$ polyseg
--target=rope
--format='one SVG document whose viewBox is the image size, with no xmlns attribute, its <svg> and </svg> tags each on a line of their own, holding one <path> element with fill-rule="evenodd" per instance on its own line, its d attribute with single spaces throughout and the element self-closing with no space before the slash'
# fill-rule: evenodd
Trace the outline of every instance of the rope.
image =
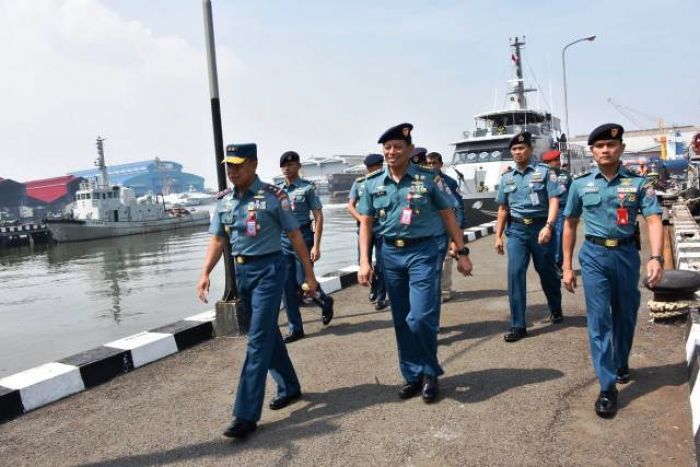
<svg viewBox="0 0 700 467">
<path fill-rule="evenodd" d="M 691 308 L 698 306 L 698 302 L 694 301 L 661 302 L 653 300 L 649 300 L 647 303 L 650 317 L 654 320 L 660 320 L 673 318 L 686 315 L 688 314 Z"/>
</svg>

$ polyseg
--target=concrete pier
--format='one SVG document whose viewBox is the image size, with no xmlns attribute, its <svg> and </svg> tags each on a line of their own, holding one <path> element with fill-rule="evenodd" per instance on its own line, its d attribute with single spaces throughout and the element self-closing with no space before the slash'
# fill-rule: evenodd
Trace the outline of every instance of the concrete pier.
<svg viewBox="0 0 700 467">
<path fill-rule="evenodd" d="M 336 316 L 330 326 L 322 327 L 318 308 L 302 308 L 307 337 L 288 346 L 304 390 L 303 400 L 275 413 L 266 407 L 275 390 L 268 378 L 266 403 L 257 433 L 243 443 L 220 437 L 229 417 L 246 342 L 244 338 L 220 338 L 200 344 L 87 391 L 42 408 L 0 425 L 0 460 L 7 465 L 259 465 L 283 464 L 354 465 L 477 465 L 695 465 L 689 403 L 684 324 L 664 325 L 650 323 L 644 304 L 652 295 L 643 288 L 636 338 L 631 357 L 632 382 L 620 387 L 620 413 L 612 420 L 599 419 L 592 410 L 599 388 L 590 362 L 582 287 L 574 295 L 564 292 L 564 323 L 550 325 L 545 299 L 532 267 L 528 279 L 528 338 L 512 345 L 503 342 L 509 316 L 506 289 L 506 259 L 493 253 L 493 236 L 470 243 L 475 277 L 454 279 L 455 298 L 443 307 L 438 353 L 447 373 L 441 381 L 442 399 L 435 405 L 426 405 L 418 398 L 402 402 L 395 394 L 401 383 L 390 312 L 376 312 L 367 301 L 367 289 L 354 286 L 336 293 Z"/>
</svg>

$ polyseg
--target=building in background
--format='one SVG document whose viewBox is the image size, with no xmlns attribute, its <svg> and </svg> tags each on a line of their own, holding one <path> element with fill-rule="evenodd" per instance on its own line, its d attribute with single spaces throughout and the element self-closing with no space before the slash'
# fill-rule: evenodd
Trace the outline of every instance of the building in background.
<svg viewBox="0 0 700 467">
<path fill-rule="evenodd" d="M 625 130 L 624 136 L 625 150 L 622 158 L 629 159 L 673 159 L 686 157 L 690 143 L 694 135 L 700 132 L 700 126 L 689 125 L 633 130 Z M 570 141 L 585 145 L 589 135 L 578 135 Z"/>
<path fill-rule="evenodd" d="M 36 210 L 44 210 L 50 212 L 60 212 L 69 204 L 75 200 L 75 195 L 83 178 L 70 175 L 62 176 L 25 182 L 26 191 L 30 206 Z"/>
<path fill-rule="evenodd" d="M 25 185 L 10 179 L 0 178 L 0 213 L 4 213 L 0 217 L 7 216 L 7 212 L 13 217 L 21 218 L 25 214 L 24 210 L 28 203 Z"/>
<path fill-rule="evenodd" d="M 152 160 L 108 166 L 107 171 L 110 183 L 114 185 L 120 185 L 131 188 L 137 197 L 150 193 L 161 194 L 181 193 L 191 191 L 204 192 L 204 178 L 199 176 L 182 171 L 183 165 L 175 162 L 162 160 L 156 158 Z M 72 172 L 71 175 L 88 179 L 99 177 L 100 171 L 96 168 L 87 170 Z"/>
</svg>

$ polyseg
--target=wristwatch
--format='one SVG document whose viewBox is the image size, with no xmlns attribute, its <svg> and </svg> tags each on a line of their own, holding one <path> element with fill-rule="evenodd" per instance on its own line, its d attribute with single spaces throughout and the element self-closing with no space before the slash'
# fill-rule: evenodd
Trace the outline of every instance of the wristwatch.
<svg viewBox="0 0 700 467">
<path fill-rule="evenodd" d="M 545 225 L 550 228 L 551 231 L 554 231 L 554 226 L 553 222 L 546 222 L 546 224 Z"/>
<path fill-rule="evenodd" d="M 660 264 L 662 267 L 664 264 L 664 260 L 663 256 L 650 256 L 649 260 L 657 260 Z"/>
<path fill-rule="evenodd" d="M 460 256 L 468 256 L 470 252 L 469 248 L 466 246 L 464 246 L 464 247 L 458 250 L 457 251 L 457 255 Z"/>
</svg>

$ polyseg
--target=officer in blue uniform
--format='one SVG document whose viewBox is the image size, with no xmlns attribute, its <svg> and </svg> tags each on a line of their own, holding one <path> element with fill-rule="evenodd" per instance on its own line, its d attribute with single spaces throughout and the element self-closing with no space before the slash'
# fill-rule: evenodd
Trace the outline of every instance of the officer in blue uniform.
<svg viewBox="0 0 700 467">
<path fill-rule="evenodd" d="M 557 265 L 560 276 L 563 262 L 562 245 L 562 239 L 564 220 L 564 214 L 570 186 L 573 180 L 568 171 L 562 169 L 561 160 L 561 154 L 559 150 L 552 150 L 543 154 L 541 158 L 542 162 L 548 165 L 557 175 L 557 181 L 562 189 L 562 193 L 559 197 L 559 206 L 557 218 L 555 225 L 555 233 L 552 241 L 555 249 L 555 262 Z"/>
<path fill-rule="evenodd" d="M 314 184 L 298 176 L 301 167 L 299 154 L 293 151 L 287 151 L 280 157 L 280 167 L 285 178 L 276 185 L 287 194 L 293 214 L 299 224 L 302 235 L 313 263 L 319 260 L 321 255 L 320 249 L 323 227 L 322 204 L 317 194 Z M 288 334 L 284 337 L 285 343 L 290 343 L 305 337 L 300 309 L 300 296 L 304 275 L 302 263 L 294 251 L 286 233 L 282 231 L 282 247 L 285 264 L 285 276 L 283 296 L 283 300 L 288 320 Z M 325 294 L 319 286 L 319 300 L 322 310 L 322 325 L 328 325 L 333 317 L 333 298 Z M 313 215 L 313 223 L 315 228 L 312 229 L 311 215 Z"/>
<path fill-rule="evenodd" d="M 382 271 L 381 260 L 381 250 L 382 240 L 381 236 L 377 235 L 377 231 L 379 224 L 375 222 L 373 225 L 373 233 L 370 245 L 370 257 L 374 249 L 375 264 L 370 287 L 370 302 L 375 303 L 375 310 L 379 311 L 383 310 L 387 307 L 386 292 Z M 360 176 L 353 183 L 349 194 L 348 211 L 357 222 L 359 235 L 359 228 L 361 217 L 357 210 L 357 204 L 364 191 L 364 185 L 366 176 Z M 381 154 L 370 154 L 365 157 L 364 162 L 368 175 L 382 169 L 384 159 Z M 359 242 L 358 244 L 358 264 L 359 262 Z"/>
<path fill-rule="evenodd" d="M 648 228 L 651 254 L 646 266 L 648 284 L 653 287 L 659 284 L 663 271 L 663 229 L 660 209 L 653 187 L 646 179 L 625 169 L 619 161 L 625 147 L 622 141 L 624 128 L 617 124 L 603 124 L 589 134 L 588 143 L 598 168 L 575 179 L 571 185 L 565 213 L 566 218 L 563 241 L 564 265 L 564 287 L 572 293 L 578 285 L 572 267 L 572 260 L 579 218 L 583 216 L 585 227 L 585 240 L 579 254 L 586 304 L 589 341 L 593 365 L 600 384 L 601 391 L 594 405 L 596 413 L 602 417 L 612 417 L 617 413 L 617 383 L 626 384 L 630 378 L 628 358 L 631 350 L 640 298 L 638 284 L 640 273 L 640 257 L 635 245 L 635 219 L 641 212 Z"/>
<path fill-rule="evenodd" d="M 466 275 L 471 273 L 472 266 L 448 196 L 442 187 L 442 181 L 433 171 L 409 163 L 409 156 L 413 148 L 411 134 L 412 124 L 404 123 L 388 129 L 377 141 L 382 144 L 387 168 L 366 176 L 364 193 L 360 199 L 358 210 L 361 216 L 360 237 L 361 260 L 358 281 L 363 285 L 369 285 L 372 272 L 369 250 L 375 219 L 380 224 L 376 235 L 383 236 L 382 257 L 385 282 L 390 300 L 399 356 L 399 365 L 406 383 L 399 392 L 399 398 L 406 399 L 421 393 L 424 401 L 430 403 L 437 399 L 439 391 L 438 377 L 444 373 L 437 359 L 437 350 L 439 278 L 437 274 L 438 246 L 434 237 L 446 229 L 456 246 L 459 257 L 458 270 Z"/>
<path fill-rule="evenodd" d="M 211 236 L 197 289 L 198 297 L 206 303 L 210 282 L 209 275 L 221 257 L 226 242 L 230 240 L 239 295 L 244 309 L 249 315 L 248 342 L 233 411 L 234 420 L 224 432 L 224 436 L 243 439 L 256 429 L 261 413 L 268 370 L 278 386 L 277 395 L 269 404 L 270 410 L 282 409 L 301 396 L 300 385 L 278 326 L 278 318 L 283 285 L 279 278 L 284 265 L 281 242 L 281 231 L 286 231 L 292 246 L 302 262 L 310 290 L 314 292 L 318 286 L 306 247 L 286 194 L 277 187 L 260 181 L 256 174 L 257 162 L 257 148 L 255 144 L 227 145 L 224 161 L 229 179 L 233 185 L 233 190 L 227 190 L 217 206 L 210 225 Z"/>
<path fill-rule="evenodd" d="M 561 193 L 561 188 L 557 182 L 557 176 L 547 165 L 532 163 L 531 159 L 533 150 L 531 133 L 523 132 L 512 138 L 509 144 L 512 156 L 516 166 L 502 175 L 496 200 L 499 206 L 497 216 L 495 248 L 500 255 L 504 254 L 503 233 L 507 234 L 508 266 L 508 289 L 511 317 L 511 329 L 504 337 L 505 342 L 515 342 L 527 336 L 525 315 L 526 307 L 526 275 L 531 255 L 547 300 L 550 313 L 550 321 L 554 323 L 559 322 L 563 319 L 561 304 L 561 283 L 554 260 L 554 251 L 550 242 L 554 231 L 554 225 L 558 211 L 558 197 Z"/>
</svg>

